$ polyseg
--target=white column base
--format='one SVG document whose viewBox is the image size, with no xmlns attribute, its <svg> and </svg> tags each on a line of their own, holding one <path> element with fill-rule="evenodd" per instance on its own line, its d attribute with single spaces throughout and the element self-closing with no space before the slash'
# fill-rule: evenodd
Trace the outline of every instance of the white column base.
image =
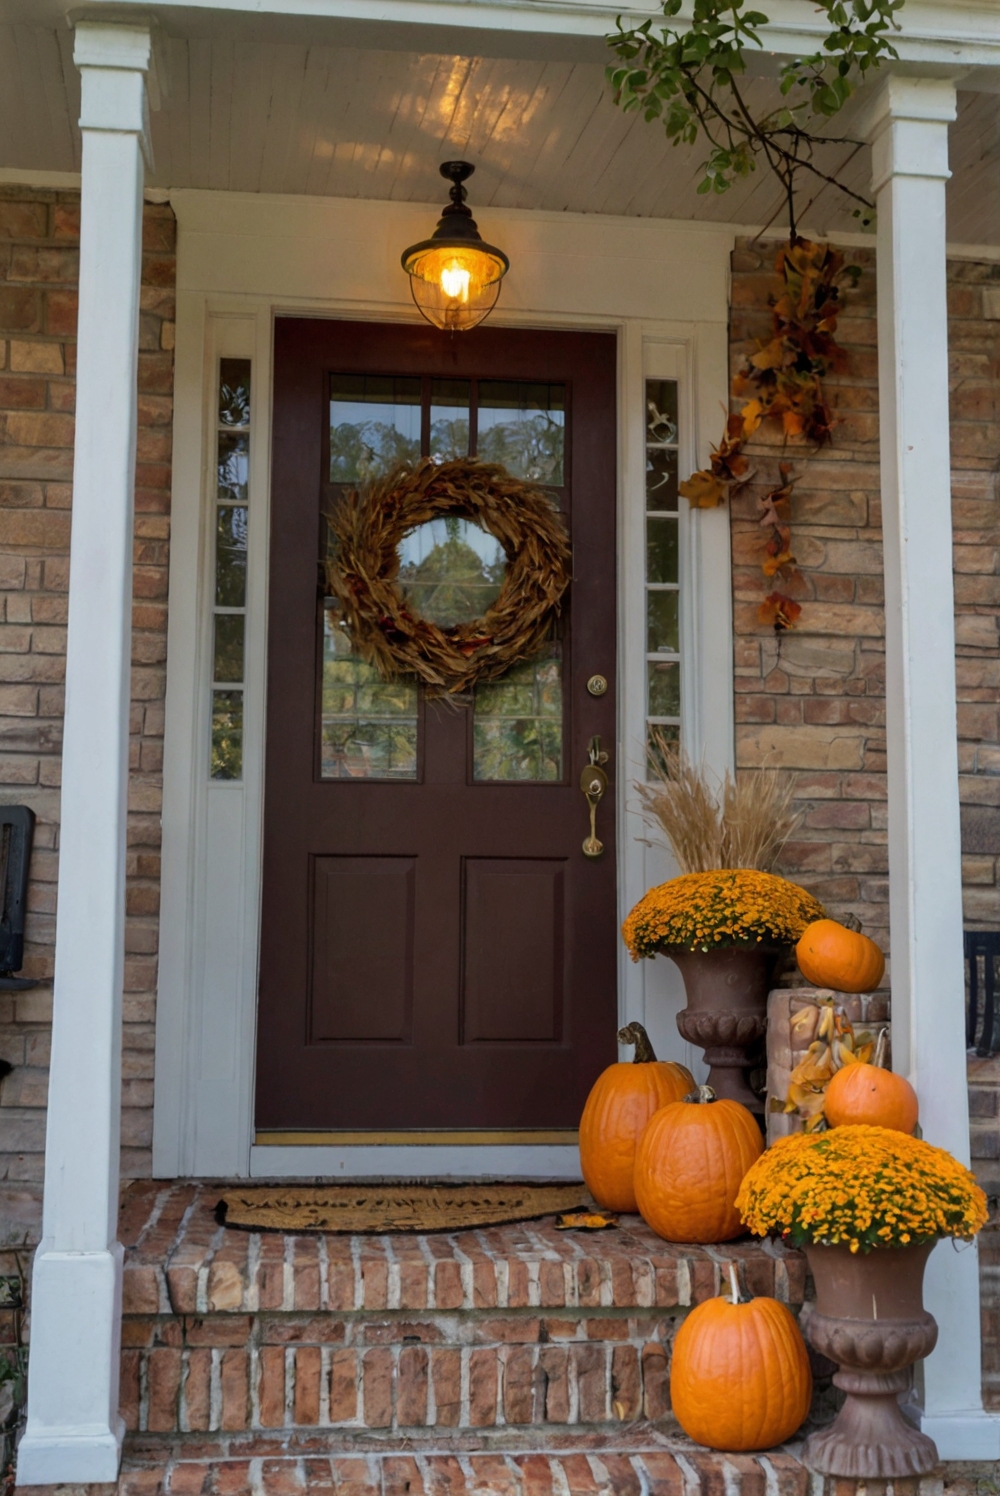
<svg viewBox="0 0 1000 1496">
<path fill-rule="evenodd" d="M 29 1418 L 17 1455 L 17 1480 L 19 1487 L 63 1483 L 108 1483 L 117 1481 L 124 1427 L 118 1412 L 120 1326 L 123 1249 L 117 1242 L 108 1250 L 76 1253 L 52 1251 L 43 1240 L 34 1257 L 29 1384 Z"/>
<path fill-rule="evenodd" d="M 956 1461 L 1000 1460 L 1000 1415 L 987 1413 L 979 1410 L 920 1416 L 921 1431 L 934 1440 L 941 1460 Z"/>
</svg>

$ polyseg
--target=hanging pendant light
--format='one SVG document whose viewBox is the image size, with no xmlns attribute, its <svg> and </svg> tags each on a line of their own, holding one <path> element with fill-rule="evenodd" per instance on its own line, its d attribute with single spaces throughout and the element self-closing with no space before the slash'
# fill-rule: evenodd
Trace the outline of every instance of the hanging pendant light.
<svg viewBox="0 0 1000 1496">
<path fill-rule="evenodd" d="M 423 316 L 435 326 L 450 331 L 469 330 L 485 320 L 497 302 L 501 280 L 509 268 L 509 260 L 501 250 L 484 242 L 465 200 L 467 195 L 463 182 L 475 171 L 474 165 L 463 161 L 452 161 L 441 164 L 440 174 L 451 181 L 450 199 L 431 238 L 410 246 L 402 255 L 402 266 L 409 276 L 413 300 Z"/>
</svg>

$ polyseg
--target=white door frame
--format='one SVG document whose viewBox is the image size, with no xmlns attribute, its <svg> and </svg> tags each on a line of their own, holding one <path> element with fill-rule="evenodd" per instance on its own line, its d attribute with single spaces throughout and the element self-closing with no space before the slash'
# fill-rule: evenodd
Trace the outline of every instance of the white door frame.
<svg viewBox="0 0 1000 1496">
<path fill-rule="evenodd" d="M 270 472 L 271 351 L 274 317 L 284 314 L 413 322 L 397 249 L 423 234 L 436 209 L 424 206 L 186 191 L 171 195 L 178 220 L 178 295 L 159 973 L 154 1116 L 155 1176 L 533 1175 L 579 1177 L 577 1149 L 558 1145 L 253 1146 L 253 1087 L 261 880 Z M 620 914 L 672 870 L 664 854 L 647 846 L 630 787 L 642 764 L 645 709 L 644 528 L 644 378 L 677 377 L 681 393 L 681 463 L 689 469 L 706 459 L 728 395 L 728 263 L 734 232 L 728 227 L 524 212 L 481 214 L 486 236 L 508 248 L 513 265 L 496 324 L 615 331 L 618 337 L 618 546 L 619 624 L 617 786 Z M 220 356 L 253 359 L 243 780 L 226 784 L 209 778 L 211 584 L 216 373 Z M 728 514 L 721 510 L 682 512 L 682 685 L 685 747 L 719 772 L 733 761 L 731 577 Z M 662 1054 L 692 1060 L 672 1021 L 681 996 L 672 966 L 664 960 L 633 965 L 622 950 L 618 1007 L 623 1020 L 644 1020 Z"/>
</svg>

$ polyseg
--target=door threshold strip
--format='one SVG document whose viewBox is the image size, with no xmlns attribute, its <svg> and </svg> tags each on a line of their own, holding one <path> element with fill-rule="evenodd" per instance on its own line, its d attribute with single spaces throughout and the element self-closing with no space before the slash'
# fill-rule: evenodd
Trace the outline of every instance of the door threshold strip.
<svg viewBox="0 0 1000 1496">
<path fill-rule="evenodd" d="M 256 1130 L 254 1140 L 255 1146 L 434 1146 L 532 1145 L 545 1146 L 576 1146 L 579 1141 L 577 1129 L 543 1129 L 399 1130 Z"/>
</svg>

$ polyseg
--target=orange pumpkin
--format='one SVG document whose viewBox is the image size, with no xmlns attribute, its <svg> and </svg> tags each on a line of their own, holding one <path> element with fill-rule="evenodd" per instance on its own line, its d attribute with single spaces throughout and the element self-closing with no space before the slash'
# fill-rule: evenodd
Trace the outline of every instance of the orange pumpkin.
<svg viewBox="0 0 1000 1496">
<path fill-rule="evenodd" d="M 912 1134 L 919 1116 L 918 1097 L 906 1078 L 883 1067 L 886 1033 L 884 1028 L 879 1037 L 873 1063 L 848 1063 L 833 1075 L 826 1087 L 823 1110 L 831 1127 L 858 1124 L 877 1126 Z"/>
<path fill-rule="evenodd" d="M 702 1086 L 685 1100 L 665 1106 L 652 1117 L 640 1139 L 635 1162 L 635 1193 L 640 1213 L 653 1230 L 670 1242 L 715 1243 L 737 1237 L 746 1231 L 734 1203 L 745 1173 L 761 1154 L 764 1146 L 760 1128 L 750 1111 L 735 1101 L 716 1098 L 710 1087 Z"/>
<path fill-rule="evenodd" d="M 885 958 L 877 944 L 868 937 L 829 919 L 821 919 L 807 926 L 796 947 L 796 956 L 799 968 L 805 978 L 814 985 L 848 993 L 868 992 L 877 988 L 884 974 Z"/>
<path fill-rule="evenodd" d="M 685 1433 L 698 1443 L 723 1451 L 748 1451 L 772 1448 L 790 1438 L 806 1419 L 812 1398 L 812 1378 L 807 1351 L 795 1318 L 784 1304 L 765 1296 L 740 1302 L 733 1269 L 733 1302 L 717 1296 L 702 1303 L 688 1313 L 674 1339 L 670 1375 L 671 1407 Z"/>
<path fill-rule="evenodd" d="M 636 1144 L 652 1114 L 668 1103 L 678 1100 L 694 1088 L 694 1079 L 684 1065 L 657 1060 L 643 1025 L 634 1022 L 618 1032 L 619 1042 L 635 1044 L 633 1062 L 611 1064 L 597 1079 L 588 1097 L 579 1126 L 579 1146 L 583 1177 L 596 1202 L 609 1210 L 634 1213 L 637 1209 L 633 1180 Z"/>
</svg>

